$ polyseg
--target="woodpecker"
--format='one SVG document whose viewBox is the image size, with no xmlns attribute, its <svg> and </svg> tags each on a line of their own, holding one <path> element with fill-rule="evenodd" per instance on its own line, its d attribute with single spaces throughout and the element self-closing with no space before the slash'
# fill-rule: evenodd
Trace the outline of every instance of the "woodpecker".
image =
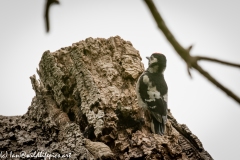
<svg viewBox="0 0 240 160">
<path fill-rule="evenodd" d="M 136 90 L 138 101 L 139 106 L 143 108 L 144 110 L 148 110 L 150 112 L 151 118 L 151 129 L 153 133 L 157 134 L 164 135 L 166 122 L 167 122 L 167 111 L 168 105 L 167 107 L 168 93 L 168 87 L 163 74 L 166 68 L 166 58 L 163 54 L 159 53 L 153 53 L 150 57 L 146 57 L 148 60 L 148 67 L 146 71 L 140 76 L 137 82 L 136 89 Z"/>
</svg>

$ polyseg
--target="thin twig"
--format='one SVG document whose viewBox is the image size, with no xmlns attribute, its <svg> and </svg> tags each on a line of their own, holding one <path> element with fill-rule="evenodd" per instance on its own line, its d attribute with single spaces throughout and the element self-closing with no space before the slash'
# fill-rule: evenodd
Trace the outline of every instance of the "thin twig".
<svg viewBox="0 0 240 160">
<path fill-rule="evenodd" d="M 229 96 L 234 99 L 234 100 L 240 104 L 240 98 L 227 88 L 225 87 L 215 79 L 207 72 L 200 67 L 197 63 L 197 59 L 196 57 L 192 57 L 189 52 L 189 49 L 184 49 L 180 44 L 175 38 L 168 28 L 165 23 L 154 4 L 152 1 L 153 0 L 143 0 L 145 1 L 155 20 L 159 28 L 163 33 L 168 40 L 176 51 L 183 59 L 186 63 L 188 67 L 189 75 L 190 73 L 189 69 L 192 67 L 196 69 L 201 74 L 216 86 L 219 88 Z"/>
<path fill-rule="evenodd" d="M 163 19 L 160 14 L 159 14 L 157 9 L 152 1 L 153 0 L 145 0 L 145 1 L 147 4 L 154 18 L 157 23 L 158 27 L 161 29 L 165 36 L 172 45 L 179 55 L 187 62 L 190 57 L 188 50 L 187 50 L 180 45 L 168 28 L 165 23 Z"/>
<path fill-rule="evenodd" d="M 240 68 L 240 64 L 239 64 L 228 62 L 221 60 L 213 58 L 206 57 L 202 56 L 196 56 L 196 59 L 199 60 L 203 60 L 215 62 L 227 65 Z"/>
<path fill-rule="evenodd" d="M 193 67 L 197 70 L 203 75 L 210 81 L 223 91 L 229 96 L 231 97 L 235 100 L 240 104 L 240 100 L 239 97 L 236 96 L 232 91 L 225 87 L 214 78 L 206 71 L 203 69 L 197 64 L 196 63 Z"/>
<path fill-rule="evenodd" d="M 45 9 L 45 15 L 44 16 L 46 28 L 46 32 L 49 32 L 50 28 L 49 15 L 50 6 L 53 4 L 59 4 L 59 1 L 57 0 L 46 0 Z"/>
</svg>

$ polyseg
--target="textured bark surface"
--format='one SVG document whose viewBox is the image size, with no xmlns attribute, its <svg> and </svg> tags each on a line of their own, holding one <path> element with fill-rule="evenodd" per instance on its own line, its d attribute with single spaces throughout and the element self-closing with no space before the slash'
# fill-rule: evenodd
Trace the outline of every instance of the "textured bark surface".
<svg viewBox="0 0 240 160">
<path fill-rule="evenodd" d="M 209 160 L 213 158 L 204 149 L 200 141 L 186 126 L 178 123 L 169 110 L 167 126 L 166 132 L 164 136 L 152 134 L 149 127 L 149 118 L 148 113 L 145 113 L 144 124 L 141 118 L 142 111 L 139 107 L 136 99 L 135 86 L 137 79 L 144 70 L 139 53 L 130 42 L 123 40 L 118 36 L 107 39 L 99 38 L 88 38 L 84 41 L 79 42 L 51 53 L 48 51 L 44 52 L 37 71 L 40 78 L 38 81 L 35 75 L 30 77 L 36 95 L 33 99 L 27 113 L 22 116 L 16 116 L 10 117 L 0 116 L 0 149 L 3 153 L 12 151 L 16 154 L 21 152 L 32 153 L 36 151 L 45 151 L 49 153 L 57 153 L 71 157 L 71 159 L 174 159 L 193 160 L 200 159 Z"/>
</svg>

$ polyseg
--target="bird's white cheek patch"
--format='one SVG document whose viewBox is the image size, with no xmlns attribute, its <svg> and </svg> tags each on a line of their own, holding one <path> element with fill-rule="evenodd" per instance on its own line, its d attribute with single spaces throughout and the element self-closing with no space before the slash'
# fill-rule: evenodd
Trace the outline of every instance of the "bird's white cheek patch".
<svg viewBox="0 0 240 160">
<path fill-rule="evenodd" d="M 150 60 L 150 64 L 157 62 L 158 62 L 157 58 L 152 58 L 154 59 Z"/>
</svg>

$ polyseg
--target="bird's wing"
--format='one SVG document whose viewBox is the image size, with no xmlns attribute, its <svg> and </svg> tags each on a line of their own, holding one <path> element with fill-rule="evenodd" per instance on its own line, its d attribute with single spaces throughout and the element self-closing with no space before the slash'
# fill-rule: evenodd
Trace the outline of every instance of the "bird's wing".
<svg viewBox="0 0 240 160">
<path fill-rule="evenodd" d="M 143 75 L 142 78 L 142 84 L 140 84 L 140 93 L 141 91 L 141 85 L 142 87 L 142 91 L 146 93 L 144 93 L 142 98 L 143 100 L 146 104 L 148 108 L 148 109 L 157 120 L 162 123 L 162 118 L 164 122 L 165 121 L 163 117 L 166 117 L 167 113 L 167 92 L 165 95 L 161 95 L 160 90 L 157 90 L 156 86 L 153 86 L 152 82 L 149 79 L 148 75 Z"/>
<path fill-rule="evenodd" d="M 166 124 L 167 120 L 167 100 L 166 102 L 167 93 L 163 96 L 161 97 L 163 98 L 155 99 L 155 100 L 152 104 L 148 104 L 148 106 L 154 106 L 151 108 L 148 109 L 152 112 L 151 113 L 155 118 L 158 122 Z"/>
<path fill-rule="evenodd" d="M 143 73 L 140 77 L 137 83 L 137 86 L 138 102 L 140 106 L 150 111 L 151 113 L 156 119 L 158 121 L 161 123 L 164 121 L 164 124 L 167 114 L 167 92 L 165 95 L 161 95 L 160 90 L 159 92 L 156 88 L 156 86 L 152 86 L 152 84 L 149 78 L 147 73 Z"/>
</svg>

